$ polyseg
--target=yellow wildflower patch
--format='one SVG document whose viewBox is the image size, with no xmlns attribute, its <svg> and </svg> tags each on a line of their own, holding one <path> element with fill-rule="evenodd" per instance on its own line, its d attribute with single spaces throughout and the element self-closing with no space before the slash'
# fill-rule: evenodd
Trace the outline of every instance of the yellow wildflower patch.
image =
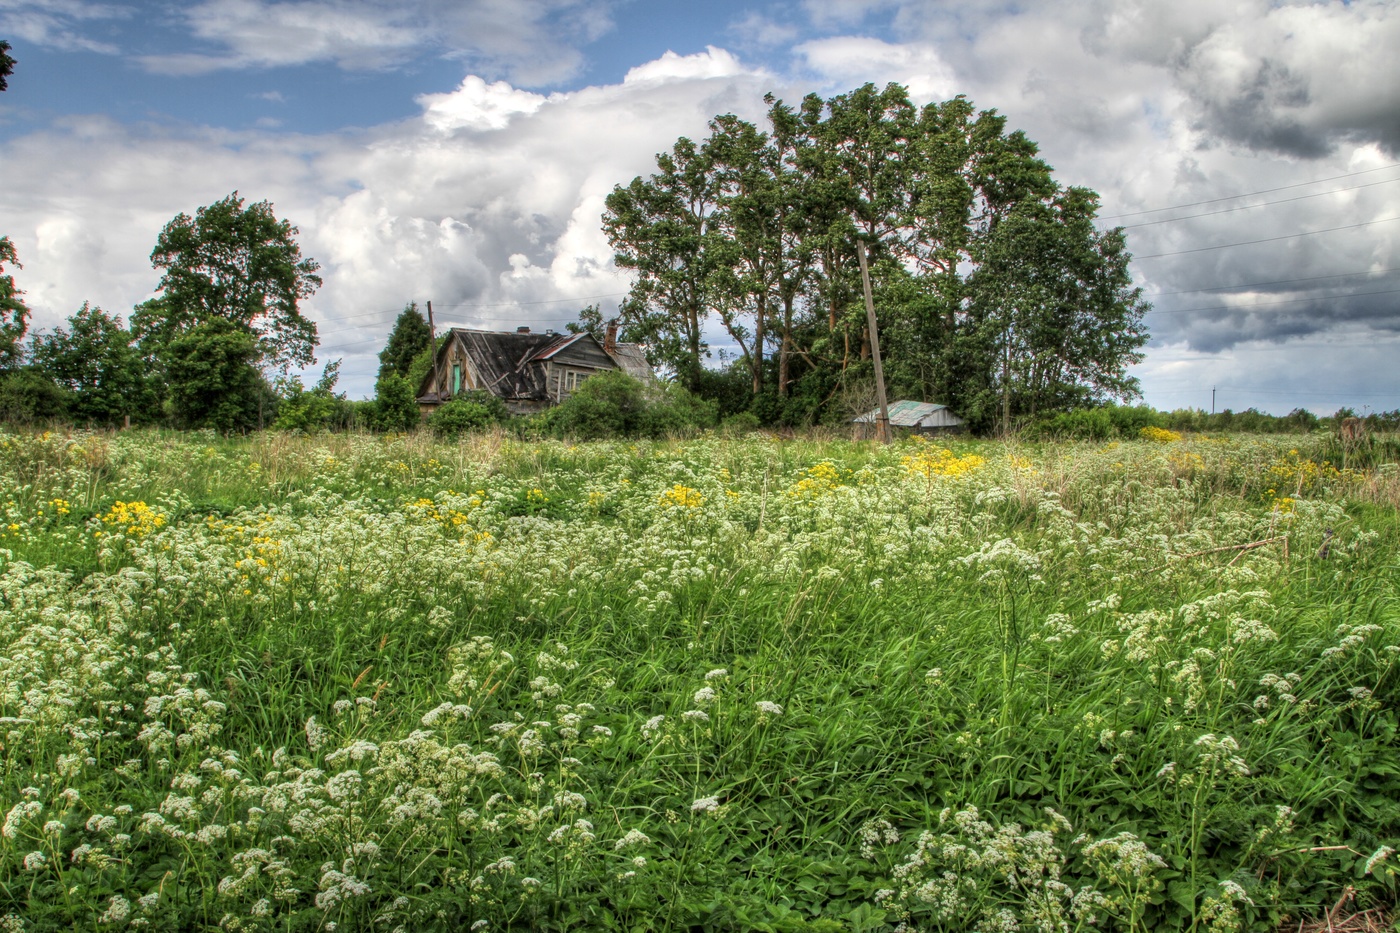
<svg viewBox="0 0 1400 933">
<path fill-rule="evenodd" d="M 1143 439 L 1163 444 L 1177 442 L 1182 439 L 1182 435 L 1178 432 L 1154 426 L 1148 426 L 1140 429 L 1139 434 Z"/>
<path fill-rule="evenodd" d="M 901 463 L 910 474 L 932 479 L 936 477 L 958 477 L 970 475 L 986 465 L 986 458 L 975 454 L 959 457 L 950 450 L 939 447 L 931 447 L 916 454 L 903 457 Z"/>
<path fill-rule="evenodd" d="M 705 497 L 697 490 L 686 486 L 680 483 L 676 483 L 659 497 L 658 503 L 663 507 L 672 508 L 699 509 L 705 503 Z"/>
<path fill-rule="evenodd" d="M 100 517 L 100 521 L 114 531 L 136 536 L 143 536 L 164 526 L 167 520 L 164 515 L 152 509 L 143 501 L 126 502 L 118 500 L 109 511 Z"/>
</svg>

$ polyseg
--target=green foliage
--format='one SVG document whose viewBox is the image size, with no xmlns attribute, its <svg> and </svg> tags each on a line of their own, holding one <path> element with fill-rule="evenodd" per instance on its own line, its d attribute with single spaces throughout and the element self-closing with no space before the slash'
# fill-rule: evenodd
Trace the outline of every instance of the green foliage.
<svg viewBox="0 0 1400 933">
<path fill-rule="evenodd" d="M 620 314 L 626 338 L 647 343 L 652 359 L 703 395 L 706 318 L 716 319 L 738 350 L 750 392 L 761 399 L 770 388 L 777 400 L 755 402 L 761 418 L 812 424 L 841 420 L 838 399 L 853 379 L 863 379 L 871 345 L 857 256 L 868 249 L 886 374 L 892 392 L 942 401 L 981 431 L 1045 413 L 1136 396 L 1137 384 L 1127 371 L 1147 339 L 1142 318 L 1148 307 L 1132 284 L 1122 230 L 1097 230 L 1098 197 L 1087 189 L 1059 187 L 1034 144 L 994 111 L 978 111 L 963 97 L 917 108 L 901 85 L 868 86 L 828 99 L 809 94 L 796 109 L 770 97 L 766 131 L 730 115 L 716 116 L 702 142 L 682 138 L 657 158 L 657 172 L 613 189 L 603 223 L 618 265 L 637 274 Z"/>
<path fill-rule="evenodd" d="M 432 368 L 435 354 L 447 338 L 441 336 L 436 339 L 435 344 L 420 351 L 411 361 L 407 373 L 407 378 L 411 389 L 416 395 Z"/>
<path fill-rule="evenodd" d="M 728 416 L 722 419 L 720 426 L 721 432 L 727 436 L 737 437 L 757 430 L 763 425 L 758 416 L 751 412 L 743 411 Z"/>
<path fill-rule="evenodd" d="M 429 324 L 414 302 L 410 302 L 398 316 L 384 348 L 380 353 L 379 379 L 390 376 L 408 377 L 415 359 L 427 350 L 432 340 Z"/>
<path fill-rule="evenodd" d="M 373 405 L 373 423 L 379 430 L 394 431 L 408 430 L 418 425 L 421 419 L 413 388 L 407 377 L 394 373 L 380 376 L 376 383 L 376 395 Z"/>
<path fill-rule="evenodd" d="M 339 374 L 340 360 L 326 364 L 316 385 L 310 390 L 305 389 L 299 377 L 293 376 L 283 381 L 278 387 L 279 399 L 276 418 L 271 426 L 276 430 L 309 433 L 347 427 L 353 416 L 352 409 L 342 394 L 337 395 L 334 390 Z"/>
<path fill-rule="evenodd" d="M 0 40 L 0 91 L 8 90 L 8 79 L 13 73 L 13 69 L 16 61 L 9 53 L 12 47 L 8 41 Z"/>
<path fill-rule="evenodd" d="M 16 287 L 12 275 L 4 273 L 6 261 L 22 269 L 12 242 L 6 237 L 0 236 L 0 374 L 12 369 L 20 364 L 20 342 L 27 331 L 29 310 L 20 298 L 23 292 Z"/>
<path fill-rule="evenodd" d="M 154 393 L 147 383 L 146 367 L 132 343 L 132 336 L 120 318 L 84 303 L 83 307 L 68 319 L 68 328 L 57 327 L 52 334 L 37 335 L 32 342 L 34 366 L 70 393 L 69 416 L 75 421 L 106 425 L 121 425 L 128 416 L 136 423 L 149 422 L 158 416 Z"/>
<path fill-rule="evenodd" d="M 1136 440 L 1143 427 L 1173 427 L 1168 416 L 1147 406 L 1127 406 L 1105 405 L 1098 407 L 1086 408 L 1044 416 L 1028 424 L 1023 433 L 1029 438 L 1053 438 L 1091 440 L 1122 439 Z"/>
<path fill-rule="evenodd" d="M 619 370 L 592 375 L 562 403 L 546 413 L 548 424 L 556 434 L 586 440 L 642 435 L 644 415 L 648 407 L 643 384 Z"/>
<path fill-rule="evenodd" d="M 23 425 L 61 419 L 67 415 L 71 401 L 70 394 L 57 384 L 44 372 L 32 366 L 26 366 L 0 374 L 0 421 Z"/>
<path fill-rule="evenodd" d="M 452 437 L 502 424 L 510 419 L 510 413 L 503 400 L 485 390 L 472 390 L 463 393 L 437 408 L 427 419 L 428 426 L 439 436 Z"/>
<path fill-rule="evenodd" d="M 215 321 L 227 322 L 256 336 L 254 363 L 285 373 L 290 367 L 311 365 L 317 340 L 316 325 L 300 313 L 299 304 L 321 286 L 316 260 L 301 257 L 296 227 L 276 217 L 270 202 L 262 201 L 246 206 L 236 191 L 224 199 L 197 210 L 195 217 L 180 213 L 162 229 L 150 260 L 161 273 L 159 302 L 149 306 L 136 329 L 164 347 L 179 335 Z"/>
<path fill-rule="evenodd" d="M 650 388 L 621 371 L 608 371 L 591 376 L 561 404 L 546 413 L 548 429 L 556 435 L 584 440 L 629 437 L 662 437 L 687 435 L 714 426 L 717 420 L 717 406 L 675 384 Z"/>
<path fill-rule="evenodd" d="M 1318 917 L 1350 886 L 1362 908 L 1393 904 L 1400 828 L 1400 640 L 1396 469 L 1319 470 L 1326 436 L 1233 436 L 1115 444 L 904 441 L 890 447 L 801 439 L 444 444 L 426 436 L 262 435 L 244 439 L 137 432 L 0 431 L 0 713 L 7 725 L 0 753 L 0 914 L 36 933 L 148 921 L 147 929 L 355 929 L 608 931 L 852 931 L 1005 929 L 1272 933 Z M 1276 499 L 1265 483 L 1305 476 L 1304 493 Z"/>
<path fill-rule="evenodd" d="M 165 347 L 164 358 L 170 412 L 175 425 L 187 428 L 211 428 L 224 432 L 258 427 L 275 400 L 255 364 L 260 357 L 256 338 L 246 328 L 222 318 L 213 318 L 174 337 Z"/>
</svg>

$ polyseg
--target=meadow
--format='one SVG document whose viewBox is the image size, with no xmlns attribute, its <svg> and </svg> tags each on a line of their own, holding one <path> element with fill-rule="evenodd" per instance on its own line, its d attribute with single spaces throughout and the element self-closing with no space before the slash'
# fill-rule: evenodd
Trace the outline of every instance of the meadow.
<svg viewBox="0 0 1400 933">
<path fill-rule="evenodd" d="M 1400 563 L 1400 465 L 1344 462 L 1327 436 L 1200 436 L 1150 429 L 1135 442 L 1022 444 L 906 439 L 888 447 L 835 440 L 754 437 L 573 445 L 480 434 L 448 445 L 423 435 L 219 438 L 212 434 L 0 433 L 0 930 L 509 930 L 1003 931 L 1292 929 L 1343 899 L 1363 909 L 1394 904 L 1400 828 Z"/>
</svg>

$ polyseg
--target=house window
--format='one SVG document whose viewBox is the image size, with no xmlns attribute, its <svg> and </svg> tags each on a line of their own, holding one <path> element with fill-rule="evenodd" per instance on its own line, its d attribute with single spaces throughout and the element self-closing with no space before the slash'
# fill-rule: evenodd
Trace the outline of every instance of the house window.
<svg viewBox="0 0 1400 933">
<path fill-rule="evenodd" d="M 571 370 L 565 373 L 565 392 L 574 392 L 580 384 L 587 379 L 590 374 Z"/>
<path fill-rule="evenodd" d="M 454 396 L 460 393 L 462 384 L 462 368 L 460 363 L 453 365 L 452 374 L 452 393 Z"/>
</svg>

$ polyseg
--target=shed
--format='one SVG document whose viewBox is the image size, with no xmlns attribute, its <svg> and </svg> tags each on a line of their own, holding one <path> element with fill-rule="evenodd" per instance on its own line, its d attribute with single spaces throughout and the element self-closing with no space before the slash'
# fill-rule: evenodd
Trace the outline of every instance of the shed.
<svg viewBox="0 0 1400 933">
<path fill-rule="evenodd" d="M 438 351 L 434 367 L 425 377 L 416 395 L 421 413 L 428 414 L 457 395 L 474 390 L 486 390 L 501 398 L 513 414 L 527 414 L 544 410 L 565 400 L 590 376 L 600 371 L 621 370 L 647 383 L 655 378 L 640 346 L 615 342 L 616 329 L 610 328 L 606 339 L 601 342 L 589 334 L 532 333 L 527 326 L 513 331 L 490 331 L 451 327 Z"/>
<path fill-rule="evenodd" d="M 957 416 L 945 405 L 907 400 L 900 400 L 889 404 L 888 413 L 891 428 L 910 433 L 926 434 L 959 433 L 966 429 L 966 422 Z M 874 436 L 879 414 L 878 408 L 854 418 L 858 437 Z"/>
</svg>

